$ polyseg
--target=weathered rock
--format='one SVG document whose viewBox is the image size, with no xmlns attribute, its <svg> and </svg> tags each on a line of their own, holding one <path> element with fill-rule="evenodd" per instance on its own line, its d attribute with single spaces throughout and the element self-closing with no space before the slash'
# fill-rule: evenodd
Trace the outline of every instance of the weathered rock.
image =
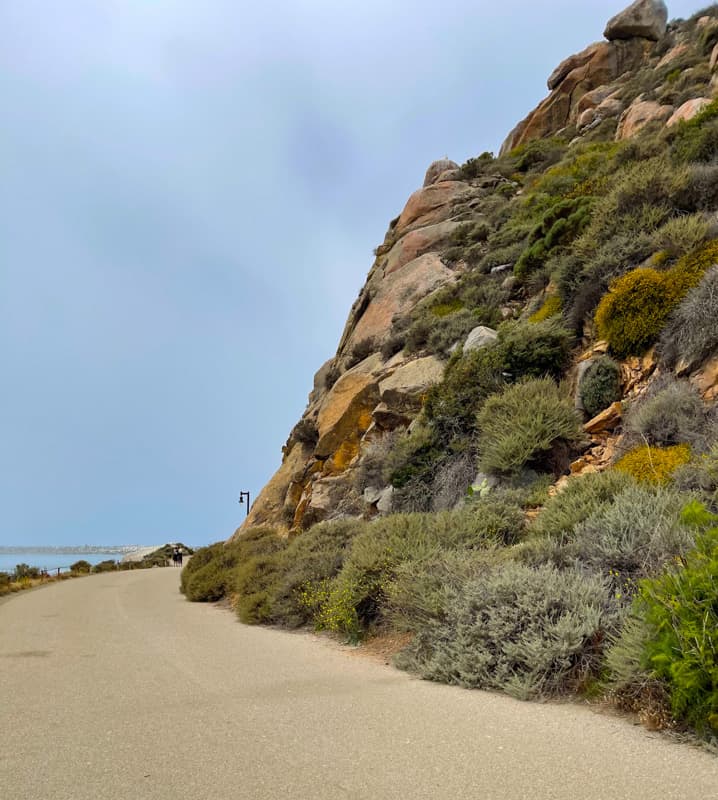
<svg viewBox="0 0 718 800">
<path fill-rule="evenodd" d="M 558 87 L 565 78 L 573 71 L 584 66 L 594 58 L 597 49 L 601 43 L 593 43 L 579 53 L 570 56 L 560 63 L 547 79 L 547 85 L 549 90 L 553 90 Z"/>
<path fill-rule="evenodd" d="M 245 521 L 235 533 L 234 537 L 247 527 L 262 525 L 268 525 L 286 529 L 283 512 L 286 496 L 294 474 L 303 469 L 308 457 L 307 450 L 298 442 L 285 457 L 283 462 L 278 470 L 264 487 L 253 504 Z"/>
<path fill-rule="evenodd" d="M 382 402 L 373 410 L 372 415 L 374 421 L 381 430 L 388 431 L 394 430 L 399 427 L 407 427 L 411 420 L 410 417 L 399 411 L 390 408 L 386 403 Z"/>
<path fill-rule="evenodd" d="M 497 337 L 497 332 L 489 327 L 483 326 L 478 326 L 470 332 L 463 346 L 463 352 L 469 352 L 484 347 L 496 341 Z"/>
<path fill-rule="evenodd" d="M 622 403 L 617 401 L 590 420 L 584 426 L 584 430 L 590 434 L 594 434 L 615 429 L 622 422 Z"/>
<path fill-rule="evenodd" d="M 353 321 L 353 330 L 347 331 L 348 338 L 344 346 L 349 350 L 354 343 L 367 339 L 374 341 L 378 346 L 390 335 L 393 317 L 407 313 L 421 299 L 437 289 L 453 282 L 457 279 L 457 274 L 445 266 L 437 254 L 428 253 L 413 260 L 377 281 L 375 294 L 366 305 L 361 315 Z"/>
<path fill-rule="evenodd" d="M 679 122 L 690 120 L 706 108 L 712 102 L 711 98 L 701 97 L 689 100 L 684 103 L 671 115 L 666 124 L 667 127 L 671 127 Z"/>
<path fill-rule="evenodd" d="M 691 377 L 691 381 L 696 387 L 707 401 L 715 401 L 718 397 L 718 356 L 715 356 L 704 363 L 699 371 Z"/>
<path fill-rule="evenodd" d="M 608 85 L 604 85 L 584 94 L 578 102 L 577 107 L 577 114 L 580 116 L 585 110 L 597 108 L 608 98 L 616 93 L 615 87 Z"/>
<path fill-rule="evenodd" d="M 610 41 L 640 37 L 656 41 L 661 38 L 666 31 L 668 16 L 668 10 L 665 3 L 660 0 L 636 0 L 632 4 L 609 20 L 603 35 Z"/>
<path fill-rule="evenodd" d="M 626 140 L 632 137 L 651 122 L 665 122 L 673 114 L 673 106 L 662 105 L 654 101 L 646 101 L 638 99 L 624 112 L 620 118 L 616 134 L 616 141 Z"/>
<path fill-rule="evenodd" d="M 452 204 L 458 201 L 462 196 L 471 191 L 465 183 L 456 181 L 442 181 L 430 185 L 418 190 L 412 194 L 400 216 L 395 229 L 398 236 L 411 229 L 443 222 L 451 216 L 453 212 Z"/>
<path fill-rule="evenodd" d="M 347 504 L 353 491 L 349 477 L 345 475 L 321 478 L 313 483 L 311 487 L 311 493 L 305 506 L 300 523 L 302 528 L 307 528 L 336 514 L 337 509 L 343 504 Z M 359 497 L 353 498 L 358 505 Z"/>
<path fill-rule="evenodd" d="M 376 376 L 352 370 L 344 374 L 336 383 L 325 399 L 319 411 L 317 422 L 319 437 L 315 450 L 317 457 L 326 458 L 331 457 L 344 442 L 356 440 L 368 429 L 372 421 L 371 413 L 379 399 L 379 391 Z"/>
<path fill-rule="evenodd" d="M 592 91 L 610 84 L 627 71 L 636 69 L 648 59 L 651 43 L 644 39 L 631 39 L 626 41 L 602 42 L 591 45 L 580 55 L 582 64 L 565 74 L 548 97 L 544 100 L 521 122 L 516 126 L 503 143 L 500 151 L 503 155 L 520 144 L 554 134 L 577 120 L 579 115 L 586 108 L 580 106 L 582 98 Z"/>
<path fill-rule="evenodd" d="M 426 226 L 409 232 L 396 242 L 389 253 L 384 268 L 384 275 L 390 275 L 419 256 L 434 249 L 442 242 L 448 239 L 453 230 L 462 223 L 446 221 Z"/>
<path fill-rule="evenodd" d="M 579 131 L 581 131 L 589 127 L 595 123 L 597 119 L 602 119 L 602 118 L 595 108 L 589 108 L 580 114 L 577 122 Z"/>
<path fill-rule="evenodd" d="M 431 386 L 441 381 L 445 368 L 443 363 L 434 355 L 414 360 L 397 369 L 391 376 L 380 382 L 379 389 L 381 399 L 389 408 L 401 411 L 417 412 L 421 405 L 421 398 Z"/>
<path fill-rule="evenodd" d="M 718 44 L 716 44 L 712 50 L 710 59 L 709 64 L 711 71 L 714 71 L 718 62 Z"/>
<path fill-rule="evenodd" d="M 426 187 L 436 182 L 444 172 L 458 169 L 459 165 L 453 161 L 447 158 L 443 158 L 433 162 L 429 167 L 426 172 L 423 186 Z"/>
<path fill-rule="evenodd" d="M 674 61 L 689 52 L 690 52 L 690 46 L 685 42 L 677 45 L 670 49 L 661 59 L 657 64 L 657 68 L 660 68 Z"/>
<path fill-rule="evenodd" d="M 625 109 L 625 103 L 617 97 L 609 97 L 600 104 L 596 109 L 596 113 L 604 119 L 619 116 Z"/>
<path fill-rule="evenodd" d="M 392 512 L 394 487 L 388 485 L 382 492 L 376 503 L 376 507 L 379 512 L 383 514 L 388 514 Z"/>
</svg>

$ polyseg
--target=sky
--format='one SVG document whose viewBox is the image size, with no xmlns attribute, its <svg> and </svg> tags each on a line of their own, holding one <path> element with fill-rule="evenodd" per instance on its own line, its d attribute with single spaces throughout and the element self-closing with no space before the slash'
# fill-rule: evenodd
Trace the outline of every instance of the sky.
<svg viewBox="0 0 718 800">
<path fill-rule="evenodd" d="M 601 37 L 607 19 L 628 4 L 624 0 L 554 1 L 414 0 L 276 0 L 264 4 L 239 0 L 1 0 L 0 13 L 0 367 L 5 384 L 0 395 L 0 545 L 152 544 L 178 540 L 197 546 L 229 537 L 243 519 L 239 491 L 255 496 L 281 463 L 281 447 L 304 409 L 315 371 L 334 354 L 346 318 L 371 266 L 373 250 L 433 160 L 447 156 L 460 163 L 486 150 L 497 152 L 507 132 L 547 94 L 545 79 L 561 60 Z M 679 0 L 668 4 L 671 18 L 690 16 L 701 4 Z"/>
</svg>

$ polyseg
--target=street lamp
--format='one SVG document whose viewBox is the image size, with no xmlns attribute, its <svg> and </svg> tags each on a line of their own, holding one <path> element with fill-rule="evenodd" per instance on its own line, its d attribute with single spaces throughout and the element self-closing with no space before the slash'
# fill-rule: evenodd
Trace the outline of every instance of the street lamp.
<svg viewBox="0 0 718 800">
<path fill-rule="evenodd" d="M 240 494 L 239 504 L 241 505 L 246 503 L 246 512 L 248 517 L 250 506 L 250 495 L 249 491 L 241 491 Z"/>
</svg>

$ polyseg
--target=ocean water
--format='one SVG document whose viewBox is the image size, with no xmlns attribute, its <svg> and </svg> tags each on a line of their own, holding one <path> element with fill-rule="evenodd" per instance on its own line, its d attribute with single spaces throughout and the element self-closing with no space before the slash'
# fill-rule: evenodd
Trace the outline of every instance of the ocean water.
<svg viewBox="0 0 718 800">
<path fill-rule="evenodd" d="M 55 571 L 59 568 L 63 571 L 68 570 L 71 564 L 83 559 L 94 565 L 107 559 L 120 560 L 124 557 L 122 553 L 103 551 L 99 550 L 90 552 L 72 553 L 42 552 L 24 552 L 10 553 L 0 552 L 0 572 L 14 572 L 16 565 L 24 563 L 28 565 L 45 569 L 49 572 Z"/>
</svg>

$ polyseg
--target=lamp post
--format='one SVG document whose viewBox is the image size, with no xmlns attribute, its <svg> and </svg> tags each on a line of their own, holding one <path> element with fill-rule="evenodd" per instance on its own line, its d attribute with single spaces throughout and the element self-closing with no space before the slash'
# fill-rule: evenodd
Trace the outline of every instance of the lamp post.
<svg viewBox="0 0 718 800">
<path fill-rule="evenodd" d="M 241 505 L 246 503 L 246 513 L 248 517 L 250 507 L 250 495 L 249 491 L 241 491 L 240 494 L 239 504 Z"/>
</svg>

